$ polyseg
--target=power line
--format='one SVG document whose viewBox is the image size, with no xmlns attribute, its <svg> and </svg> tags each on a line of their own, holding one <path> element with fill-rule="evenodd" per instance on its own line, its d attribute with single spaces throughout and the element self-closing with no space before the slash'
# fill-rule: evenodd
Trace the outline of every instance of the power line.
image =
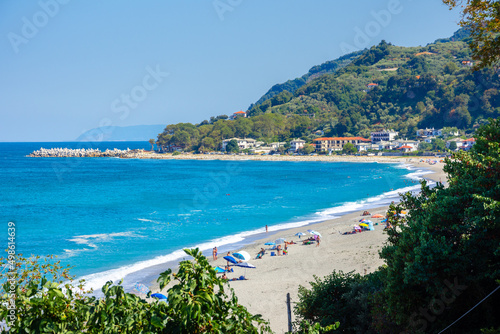
<svg viewBox="0 0 500 334">
<path fill-rule="evenodd" d="M 500 288 L 500 285 L 495 289 L 478 303 L 464 314 L 459 318 L 447 327 L 437 334 L 440 334 L 447 330 L 449 328 L 465 316 L 480 304 Z"/>
</svg>

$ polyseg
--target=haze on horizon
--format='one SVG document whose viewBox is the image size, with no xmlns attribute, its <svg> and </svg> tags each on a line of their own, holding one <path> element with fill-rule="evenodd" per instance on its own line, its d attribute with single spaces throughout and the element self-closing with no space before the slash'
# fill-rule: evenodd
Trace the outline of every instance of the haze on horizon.
<svg viewBox="0 0 500 334">
<path fill-rule="evenodd" d="M 0 141 L 71 141 L 89 129 L 107 125 L 122 126 L 190 122 L 197 123 L 212 116 L 243 110 L 256 101 L 273 85 L 305 74 L 311 67 L 336 58 L 348 52 L 376 45 L 382 40 L 401 46 L 427 45 L 437 39 L 451 36 L 458 28 L 459 11 L 451 11 L 439 0 L 397 0 L 377 1 L 361 0 L 349 2 L 313 1 L 213 0 L 193 3 L 148 1 L 123 4 L 117 1 L 101 2 L 80 2 L 65 0 L 5 1 L 0 3 L 0 63 L 2 75 L 0 79 L 1 103 Z"/>
</svg>

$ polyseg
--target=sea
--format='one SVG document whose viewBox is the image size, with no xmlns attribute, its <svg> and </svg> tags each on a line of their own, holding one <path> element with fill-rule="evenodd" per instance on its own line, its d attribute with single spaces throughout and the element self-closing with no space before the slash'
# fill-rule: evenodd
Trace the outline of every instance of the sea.
<svg viewBox="0 0 500 334">
<path fill-rule="evenodd" d="M 78 278 L 84 278 L 88 287 L 98 292 L 105 282 L 123 280 L 124 287 L 130 291 L 136 283 L 150 284 L 161 272 L 187 257 L 182 249 L 197 247 L 209 256 L 216 245 L 220 253 L 239 248 L 265 235 L 265 226 L 279 238 L 281 230 L 294 227 L 303 227 L 305 232 L 312 224 L 339 217 L 350 212 L 386 205 L 393 201 L 398 201 L 400 193 L 420 190 L 418 180 L 429 171 L 413 169 L 408 165 L 392 163 L 244 161 L 156 160 L 108 158 L 31 158 L 26 156 L 39 148 L 54 148 L 151 149 L 148 142 L 102 142 L 96 143 L 58 142 L 54 143 L 0 143 L 0 213 L 1 221 L 0 246 L 6 250 L 8 242 L 8 222 L 14 222 L 16 231 L 15 239 L 16 251 L 24 256 L 56 254 L 61 263 L 73 266 L 71 273 Z"/>
</svg>

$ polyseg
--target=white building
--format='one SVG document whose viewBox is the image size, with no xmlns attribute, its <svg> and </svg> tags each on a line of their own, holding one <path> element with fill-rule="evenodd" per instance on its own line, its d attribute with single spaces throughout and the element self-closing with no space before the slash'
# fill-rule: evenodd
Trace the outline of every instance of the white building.
<svg viewBox="0 0 500 334">
<path fill-rule="evenodd" d="M 393 141 L 398 134 L 399 133 L 393 130 L 381 130 L 383 131 L 373 132 L 371 134 L 371 139 L 372 143 L 376 143 L 382 141 L 388 142 Z"/>
<path fill-rule="evenodd" d="M 420 129 L 416 131 L 416 136 L 419 137 L 430 137 L 441 136 L 442 134 L 442 130 L 436 130 L 433 128 L 429 129 L 428 128 L 424 129 Z"/>
<path fill-rule="evenodd" d="M 367 143 L 359 143 L 355 145 L 356 148 L 358 152 L 366 151 L 370 149 L 371 149 L 372 145 L 373 144 Z"/>
<path fill-rule="evenodd" d="M 450 143 L 452 142 L 456 142 L 457 150 L 468 150 L 474 145 L 475 141 L 475 139 L 473 138 L 465 139 L 457 138 L 453 138 L 455 139 L 448 140 L 446 143 L 446 148 L 450 149 Z"/>
<path fill-rule="evenodd" d="M 290 151 L 296 152 L 297 151 L 301 148 L 303 148 L 305 144 L 305 141 L 299 138 L 297 139 L 295 139 L 290 142 Z"/>
<path fill-rule="evenodd" d="M 274 150 L 276 150 L 280 148 L 280 147 L 284 147 L 286 144 L 286 142 L 273 142 L 268 145 Z"/>
<path fill-rule="evenodd" d="M 400 150 L 403 152 L 413 152 L 418 150 L 419 141 L 405 140 L 400 140 L 394 143 L 397 145 L 396 149 Z"/>
<path fill-rule="evenodd" d="M 255 139 L 247 138 L 243 139 L 237 138 L 233 138 L 229 139 L 226 139 L 222 141 L 222 150 L 225 151 L 228 143 L 233 140 L 236 140 L 238 144 L 239 149 L 241 150 L 255 147 L 256 145 L 256 141 Z"/>
</svg>

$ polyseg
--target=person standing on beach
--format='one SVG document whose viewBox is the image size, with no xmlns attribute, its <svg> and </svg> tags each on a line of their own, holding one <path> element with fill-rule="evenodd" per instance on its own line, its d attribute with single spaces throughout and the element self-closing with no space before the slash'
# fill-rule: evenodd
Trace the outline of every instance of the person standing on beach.
<svg viewBox="0 0 500 334">
<path fill-rule="evenodd" d="M 266 234 L 268 231 L 268 225 L 265 226 Z"/>
<path fill-rule="evenodd" d="M 212 251 L 213 260 L 216 260 L 216 255 L 215 246 Z"/>
<path fill-rule="evenodd" d="M 281 254 L 281 245 L 278 245 L 277 248 L 277 253 L 279 257 Z"/>
<path fill-rule="evenodd" d="M 316 247 L 318 247 L 320 244 L 320 236 L 317 236 L 317 241 L 316 239 L 317 243 Z"/>
<path fill-rule="evenodd" d="M 216 261 L 217 259 L 217 254 L 218 252 L 217 247 L 214 247 L 214 255 Z"/>
</svg>

